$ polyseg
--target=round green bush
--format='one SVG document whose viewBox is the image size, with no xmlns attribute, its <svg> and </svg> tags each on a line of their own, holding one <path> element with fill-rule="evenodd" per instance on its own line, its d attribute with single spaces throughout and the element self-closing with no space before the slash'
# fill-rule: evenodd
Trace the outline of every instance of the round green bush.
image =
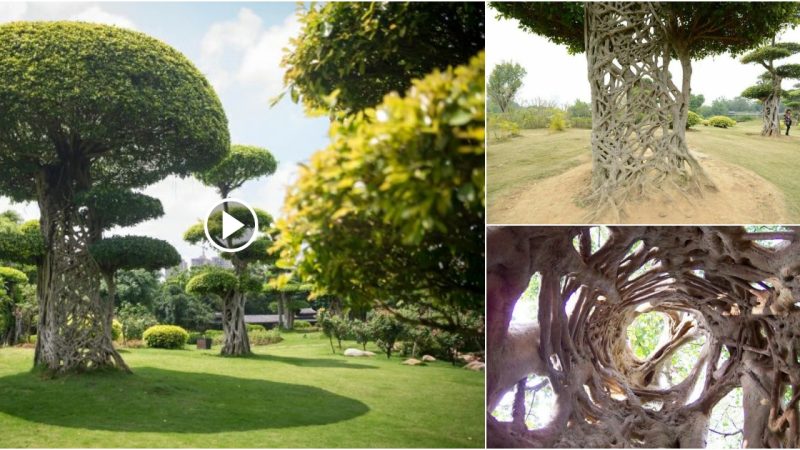
<svg viewBox="0 0 800 450">
<path fill-rule="evenodd" d="M 699 124 L 703 121 L 702 117 L 696 113 L 692 111 L 689 111 L 688 114 L 686 126 L 687 129 Z"/>
<path fill-rule="evenodd" d="M 146 343 L 148 347 L 155 348 L 178 349 L 183 348 L 187 342 L 189 335 L 187 331 L 181 327 L 174 325 L 157 325 L 149 328 L 143 333 L 143 339 Z"/>
<path fill-rule="evenodd" d="M 708 119 L 709 125 L 720 128 L 726 128 L 735 126 L 736 122 L 732 119 L 726 116 L 714 116 Z"/>
<path fill-rule="evenodd" d="M 121 323 L 118 320 L 114 319 L 112 323 L 112 340 L 116 342 L 120 340 L 122 336 L 123 331 L 123 327 Z"/>
<path fill-rule="evenodd" d="M 252 332 L 253 331 L 264 331 L 266 330 L 262 325 L 258 324 L 246 324 L 246 328 L 248 333 Z"/>
</svg>

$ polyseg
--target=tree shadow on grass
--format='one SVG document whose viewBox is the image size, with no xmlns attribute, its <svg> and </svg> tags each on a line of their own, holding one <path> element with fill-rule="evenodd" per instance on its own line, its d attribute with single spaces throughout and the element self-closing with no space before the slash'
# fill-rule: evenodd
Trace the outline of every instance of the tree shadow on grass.
<svg viewBox="0 0 800 450">
<path fill-rule="evenodd" d="M 145 367 L 135 369 L 134 376 L 118 373 L 93 373 L 47 380 L 34 373 L 24 373 L 0 378 L 0 411 L 33 422 L 75 428 L 127 432 L 212 433 L 331 424 L 355 418 L 368 412 L 369 408 L 360 401 L 332 393 L 317 387 L 209 374 L 175 371 Z"/>
<path fill-rule="evenodd" d="M 307 358 L 293 357 L 259 354 L 253 354 L 241 358 L 247 359 L 285 363 L 301 367 L 320 368 L 335 368 L 358 369 L 377 369 L 377 367 L 368 365 L 361 364 L 349 361 L 340 361 L 335 359 L 323 358 Z"/>
</svg>

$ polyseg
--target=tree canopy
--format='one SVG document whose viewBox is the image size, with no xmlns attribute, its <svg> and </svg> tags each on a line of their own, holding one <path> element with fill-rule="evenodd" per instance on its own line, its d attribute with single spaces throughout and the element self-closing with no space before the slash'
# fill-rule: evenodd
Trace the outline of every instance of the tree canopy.
<svg viewBox="0 0 800 450">
<path fill-rule="evenodd" d="M 402 92 L 411 86 L 411 79 L 422 77 L 435 69 L 443 70 L 450 66 L 463 64 L 484 48 L 484 4 L 467 2 L 383 2 L 345 3 L 332 2 L 313 6 L 300 15 L 302 30 L 299 36 L 291 40 L 291 48 L 283 58 L 282 64 L 286 69 L 284 80 L 293 101 L 302 100 L 308 110 L 333 110 L 354 112 L 377 104 L 389 92 Z"/>
<path fill-rule="evenodd" d="M 707 56 L 724 53 L 739 54 L 771 38 L 783 27 L 797 20 L 800 6 L 792 2 L 659 2 L 659 7 L 662 12 L 659 18 L 672 45 L 686 50 L 692 58 L 700 59 Z M 499 12 L 498 17 L 518 20 L 522 29 L 546 37 L 554 43 L 566 46 L 571 53 L 580 53 L 584 51 L 584 15 L 582 2 L 490 2 L 491 6 Z"/>
<path fill-rule="evenodd" d="M 186 174 L 211 166 L 228 152 L 229 140 L 226 117 L 218 98 L 205 78 L 183 55 L 160 41 L 137 32 L 110 26 L 71 22 L 17 22 L 0 26 L 0 140 L 0 192 L 16 200 L 36 199 L 35 178 L 42 168 L 53 170 L 69 161 L 80 161 L 77 176 L 84 186 L 88 181 L 120 188 L 145 186 L 171 174 Z"/>
<path fill-rule="evenodd" d="M 527 72 L 521 65 L 509 61 L 498 64 L 491 73 L 487 87 L 487 94 L 500 108 L 502 113 L 507 110 L 523 83 L 523 79 Z"/>
<path fill-rule="evenodd" d="M 114 236 L 100 240 L 90 247 L 91 254 L 103 270 L 109 272 L 114 272 L 121 269 L 139 269 L 154 270 L 177 265 L 181 260 L 180 256 L 173 246 L 163 240 L 142 236 Z"/>
<path fill-rule="evenodd" d="M 277 162 L 270 152 L 260 147 L 236 144 L 231 146 L 231 150 L 228 155 L 212 167 L 194 174 L 202 183 L 208 186 L 215 187 L 223 198 L 227 197 L 230 192 L 242 186 L 245 182 L 273 174 L 277 167 Z"/>
</svg>

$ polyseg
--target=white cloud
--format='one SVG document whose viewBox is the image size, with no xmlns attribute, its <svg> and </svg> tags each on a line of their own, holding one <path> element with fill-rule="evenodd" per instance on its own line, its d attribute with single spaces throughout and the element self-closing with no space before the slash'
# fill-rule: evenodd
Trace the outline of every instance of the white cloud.
<svg viewBox="0 0 800 450">
<path fill-rule="evenodd" d="M 285 164 L 280 164 L 274 174 L 258 185 L 256 196 L 253 200 L 254 203 L 271 214 L 276 219 L 282 215 L 282 209 L 287 188 L 295 182 L 298 174 L 298 167 L 296 163 L 289 163 Z"/>
<path fill-rule="evenodd" d="M 261 36 L 257 44 L 246 51 L 237 76 L 239 80 L 245 83 L 256 83 L 262 85 L 267 99 L 279 94 L 283 88 L 283 79 L 284 69 L 279 66 L 283 55 L 283 48 L 287 47 L 290 39 L 298 34 L 300 30 L 300 25 L 293 14 L 280 25 L 271 27 Z"/>
<path fill-rule="evenodd" d="M 261 18 L 248 8 L 241 8 L 236 20 L 214 23 L 201 40 L 201 51 L 200 66 L 216 89 L 221 91 L 235 83 L 251 86 L 258 86 L 262 91 L 265 100 L 277 95 L 282 89 L 283 70 L 280 65 L 284 47 L 288 46 L 289 39 L 298 33 L 300 26 L 294 15 L 289 16 L 280 24 L 265 29 Z"/>
<path fill-rule="evenodd" d="M 28 9 L 27 3 L 23 2 L 0 2 L 0 23 L 22 20 Z"/>
<path fill-rule="evenodd" d="M 78 13 L 71 16 L 70 20 L 104 24 L 117 26 L 119 27 L 137 30 L 137 28 L 131 20 L 123 16 L 109 13 L 97 6 L 93 6 Z"/>
</svg>

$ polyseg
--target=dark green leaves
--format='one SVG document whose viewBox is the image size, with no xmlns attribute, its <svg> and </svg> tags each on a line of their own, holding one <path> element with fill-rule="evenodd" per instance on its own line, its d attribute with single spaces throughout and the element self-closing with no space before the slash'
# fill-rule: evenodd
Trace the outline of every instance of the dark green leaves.
<svg viewBox="0 0 800 450">
<path fill-rule="evenodd" d="M 435 69 L 467 63 L 471 57 L 484 48 L 484 3 L 456 2 L 406 3 L 396 2 L 344 3 L 332 2 L 321 6 L 313 6 L 299 17 L 303 27 L 300 36 L 292 40 L 292 49 L 285 55 L 282 65 L 287 68 L 285 83 L 293 101 L 302 100 L 309 111 L 337 111 L 354 112 L 376 105 L 388 92 L 404 92 L 410 85 L 412 79 L 421 77 Z"/>
<path fill-rule="evenodd" d="M 94 243 L 90 248 L 90 252 L 101 268 L 106 272 L 112 273 L 120 269 L 138 269 L 155 270 L 174 266 L 180 263 L 181 259 L 175 248 L 165 241 L 153 238 L 141 236 L 113 236 Z"/>
<path fill-rule="evenodd" d="M 247 181 L 256 179 L 273 174 L 277 167 L 277 163 L 273 155 L 265 149 L 253 146 L 239 145 L 233 145 L 229 154 L 214 166 L 204 171 L 196 173 L 195 176 L 203 183 L 208 186 L 216 187 L 222 196 L 226 197 L 232 191 L 240 187 Z"/>
</svg>

